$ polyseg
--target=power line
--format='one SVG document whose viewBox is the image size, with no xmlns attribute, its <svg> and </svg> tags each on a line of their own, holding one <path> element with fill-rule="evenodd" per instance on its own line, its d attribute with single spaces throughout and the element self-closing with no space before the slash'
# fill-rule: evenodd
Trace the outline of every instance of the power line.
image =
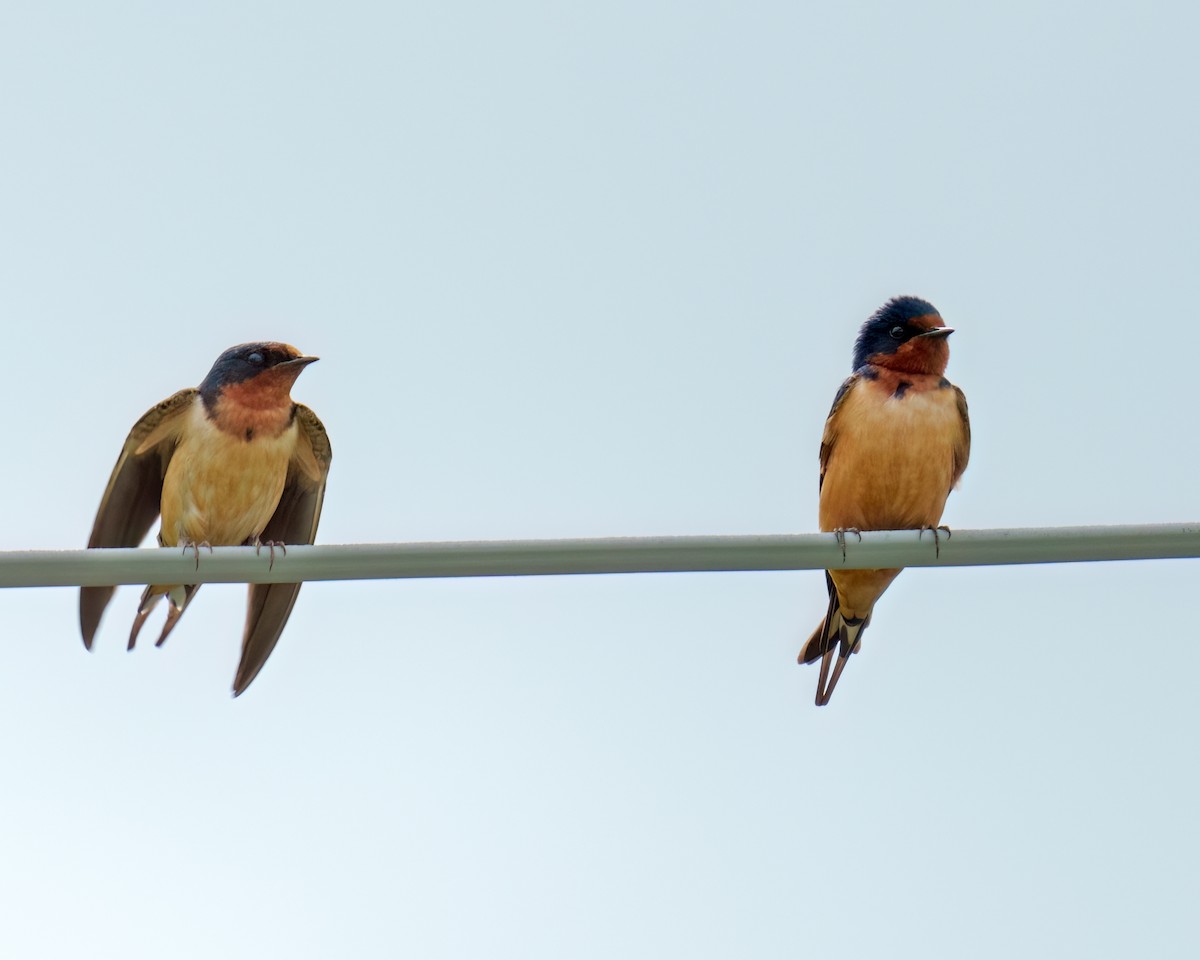
<svg viewBox="0 0 1200 960">
<path fill-rule="evenodd" d="M 613 573 L 743 571 L 1017 564 L 1200 557 L 1200 523 L 1104 526 L 959 530 L 939 533 L 936 545 L 931 531 L 876 531 L 845 535 L 845 555 L 834 534 L 667 537 L 305 545 L 276 550 L 273 566 L 267 548 L 233 547 L 199 548 L 199 557 L 175 548 L 0 552 L 0 587 L 97 586 L 118 584 L 248 582 L 560 575 Z"/>
</svg>

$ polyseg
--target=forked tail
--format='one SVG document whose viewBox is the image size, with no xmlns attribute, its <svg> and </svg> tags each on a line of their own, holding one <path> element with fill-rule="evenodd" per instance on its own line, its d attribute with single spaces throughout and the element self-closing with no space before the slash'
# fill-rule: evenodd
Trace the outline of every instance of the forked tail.
<svg viewBox="0 0 1200 960">
<path fill-rule="evenodd" d="M 858 618 L 847 618 L 843 616 L 836 588 L 827 571 L 826 579 L 829 596 L 829 604 L 825 618 L 802 648 L 798 658 L 798 663 L 811 663 L 821 659 L 821 665 L 815 700 L 817 707 L 828 703 L 850 654 L 859 649 L 862 632 L 870 621 L 870 617 Z M 830 666 L 836 649 L 838 653 L 838 659 L 830 678 Z"/>
</svg>

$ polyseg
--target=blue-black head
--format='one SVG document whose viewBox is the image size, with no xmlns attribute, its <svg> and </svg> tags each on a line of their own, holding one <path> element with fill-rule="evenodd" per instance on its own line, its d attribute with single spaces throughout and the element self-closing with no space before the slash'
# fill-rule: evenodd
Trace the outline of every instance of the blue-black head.
<svg viewBox="0 0 1200 960">
<path fill-rule="evenodd" d="M 287 390 L 306 366 L 319 358 L 303 355 L 293 345 L 277 342 L 256 342 L 237 345 L 226 350 L 217 359 L 199 387 L 200 394 L 206 405 L 212 407 L 226 387 L 252 380 L 261 376 L 273 385 Z"/>
<path fill-rule="evenodd" d="M 871 357 L 893 354 L 907 343 L 916 338 L 943 339 L 952 332 L 952 328 L 945 327 L 937 309 L 927 301 L 911 296 L 901 296 L 889 300 L 865 321 L 858 334 L 855 345 L 852 370 L 857 370 L 867 363 Z"/>
</svg>

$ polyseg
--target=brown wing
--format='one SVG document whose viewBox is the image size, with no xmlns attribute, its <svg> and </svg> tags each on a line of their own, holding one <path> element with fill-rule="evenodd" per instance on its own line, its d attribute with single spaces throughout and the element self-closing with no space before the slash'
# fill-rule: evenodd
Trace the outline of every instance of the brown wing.
<svg viewBox="0 0 1200 960">
<path fill-rule="evenodd" d="M 321 511 L 331 459 L 331 448 L 326 431 L 314 412 L 302 405 L 297 405 L 296 416 L 300 429 L 299 441 L 291 462 L 279 505 L 261 535 L 260 540 L 288 544 L 310 544 L 314 542 Z M 285 626 L 300 589 L 300 583 L 254 584 L 250 586 L 242 655 L 233 685 L 234 697 L 239 696 L 256 677 L 275 646 Z"/>
<path fill-rule="evenodd" d="M 139 419 L 130 432 L 115 465 L 100 504 L 87 546 L 91 548 L 132 547 L 138 546 L 159 514 L 163 479 L 187 411 L 197 395 L 197 389 L 185 389 L 159 403 Z M 85 647 L 90 649 L 102 615 L 116 587 L 82 587 L 79 606 L 81 630 Z"/>
<path fill-rule="evenodd" d="M 963 391 L 957 387 L 953 387 L 956 394 L 958 411 L 962 421 L 962 434 L 959 441 L 955 444 L 953 458 L 953 470 L 951 484 L 952 488 L 956 485 L 967 466 L 969 458 L 971 437 L 967 403 Z"/>
<path fill-rule="evenodd" d="M 837 426 L 836 415 L 841 405 L 852 388 L 860 379 L 859 374 L 853 374 L 842 383 L 836 395 L 826 421 L 819 454 L 820 465 L 819 492 L 822 487 L 825 474 L 837 437 Z"/>
</svg>

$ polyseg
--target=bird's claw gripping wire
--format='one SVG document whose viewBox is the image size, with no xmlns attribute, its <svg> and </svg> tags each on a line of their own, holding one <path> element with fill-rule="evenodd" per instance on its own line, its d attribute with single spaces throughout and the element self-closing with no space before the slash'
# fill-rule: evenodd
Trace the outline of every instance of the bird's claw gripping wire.
<svg viewBox="0 0 1200 960">
<path fill-rule="evenodd" d="M 839 528 L 834 531 L 835 538 L 841 549 L 843 563 L 846 559 L 846 533 L 853 533 L 857 538 L 859 542 L 863 541 L 861 531 L 857 528 Z"/>
<path fill-rule="evenodd" d="M 256 555 L 260 555 L 261 549 L 265 545 L 269 550 L 269 571 L 273 570 L 273 565 L 275 557 L 275 549 L 278 547 L 286 558 L 286 544 L 280 541 L 269 540 L 267 541 L 261 541 L 256 538 L 254 543 Z"/>
<path fill-rule="evenodd" d="M 190 548 L 194 553 L 195 561 L 195 569 L 199 569 L 199 563 L 200 547 L 206 547 L 211 555 L 213 551 L 213 546 L 207 541 L 197 542 L 185 538 L 182 542 L 182 553 L 186 554 Z"/>
<path fill-rule="evenodd" d="M 939 531 L 944 531 L 947 541 L 952 537 L 951 529 L 945 525 L 935 526 L 923 527 L 918 532 L 919 541 L 923 537 L 923 533 L 928 530 L 932 533 L 935 545 L 935 558 L 940 557 L 940 544 Z"/>
</svg>

